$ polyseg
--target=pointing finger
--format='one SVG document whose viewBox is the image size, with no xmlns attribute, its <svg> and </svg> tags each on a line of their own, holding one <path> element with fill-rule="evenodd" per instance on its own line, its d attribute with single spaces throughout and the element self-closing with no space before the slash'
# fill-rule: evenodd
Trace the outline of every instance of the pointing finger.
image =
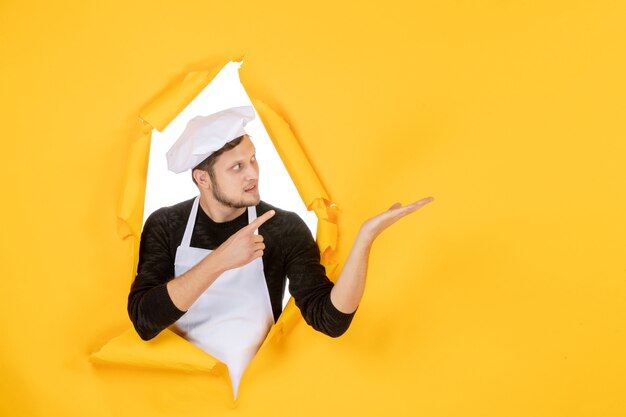
<svg viewBox="0 0 626 417">
<path fill-rule="evenodd" d="M 253 231 L 257 229 L 268 220 L 275 215 L 275 210 L 271 210 L 258 217 L 248 225 L 245 227 L 249 230 Z"/>
</svg>

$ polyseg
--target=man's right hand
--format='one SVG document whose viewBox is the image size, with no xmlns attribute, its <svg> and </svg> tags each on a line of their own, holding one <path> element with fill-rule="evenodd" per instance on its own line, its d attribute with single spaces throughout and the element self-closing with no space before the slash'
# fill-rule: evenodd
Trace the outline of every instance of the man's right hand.
<svg viewBox="0 0 626 417">
<path fill-rule="evenodd" d="M 256 235 L 255 231 L 276 213 L 271 209 L 234 234 L 216 249 L 207 255 L 203 260 L 186 272 L 167 283 L 168 294 L 176 307 L 182 311 L 187 311 L 196 300 L 224 271 L 240 267 L 263 255 L 265 246 L 262 235 Z"/>
<path fill-rule="evenodd" d="M 275 210 L 270 210 L 257 218 L 234 234 L 230 237 L 212 253 L 214 259 L 219 259 L 219 264 L 223 270 L 235 269 L 247 264 L 257 258 L 261 257 L 264 253 L 265 245 L 263 242 L 263 236 L 255 234 L 255 231 L 268 220 L 275 215 Z"/>
</svg>

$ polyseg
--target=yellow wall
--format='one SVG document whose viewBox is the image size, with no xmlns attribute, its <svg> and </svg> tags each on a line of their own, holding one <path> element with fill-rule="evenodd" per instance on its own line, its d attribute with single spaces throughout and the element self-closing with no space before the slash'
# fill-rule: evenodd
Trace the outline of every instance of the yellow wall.
<svg viewBox="0 0 626 417">
<path fill-rule="evenodd" d="M 83 1 L 0 1 L 0 84 L 2 208 L 1 387 L 0 415 L 15 416 L 383 415 L 460 416 L 626 416 L 625 386 L 626 310 L 626 134 L 626 7 L 623 2 L 386 1 L 365 7 L 362 3 L 270 1 L 225 2 Z M 214 70 L 229 60 L 244 58 L 240 76 L 252 99 L 262 100 L 288 123 L 332 201 L 339 205 L 337 261 L 344 261 L 361 221 L 395 203 L 434 195 L 435 201 L 383 234 L 374 246 L 365 296 L 349 332 L 339 339 L 326 338 L 299 321 L 287 335 L 261 352 L 243 380 L 238 403 L 231 403 L 228 383 L 212 373 L 91 363 L 89 356 L 129 327 L 125 301 L 135 265 L 136 239 L 125 234 L 118 218 L 131 153 L 143 154 L 149 142 L 138 116 L 148 103 L 190 71 Z M 143 196 L 139 186 L 133 205 L 141 207 Z"/>
</svg>

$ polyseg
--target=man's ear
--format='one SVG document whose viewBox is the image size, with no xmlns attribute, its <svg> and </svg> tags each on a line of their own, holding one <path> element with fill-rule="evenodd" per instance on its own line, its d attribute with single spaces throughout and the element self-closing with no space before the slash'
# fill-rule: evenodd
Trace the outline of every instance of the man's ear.
<svg viewBox="0 0 626 417">
<path fill-rule="evenodd" d="M 211 184 L 210 177 L 207 171 L 206 171 L 199 169 L 195 169 L 192 171 L 192 175 L 199 187 L 207 189 L 211 189 Z"/>
</svg>

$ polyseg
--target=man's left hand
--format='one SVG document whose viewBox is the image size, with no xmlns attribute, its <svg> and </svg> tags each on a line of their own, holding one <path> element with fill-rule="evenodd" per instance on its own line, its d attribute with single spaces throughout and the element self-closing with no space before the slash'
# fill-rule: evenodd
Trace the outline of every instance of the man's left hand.
<svg viewBox="0 0 626 417">
<path fill-rule="evenodd" d="M 372 241 L 383 231 L 401 218 L 415 211 L 435 199 L 432 197 L 427 197 L 408 205 L 403 206 L 399 203 L 395 203 L 386 211 L 365 221 L 361 227 L 360 232 L 364 234 Z"/>
</svg>

